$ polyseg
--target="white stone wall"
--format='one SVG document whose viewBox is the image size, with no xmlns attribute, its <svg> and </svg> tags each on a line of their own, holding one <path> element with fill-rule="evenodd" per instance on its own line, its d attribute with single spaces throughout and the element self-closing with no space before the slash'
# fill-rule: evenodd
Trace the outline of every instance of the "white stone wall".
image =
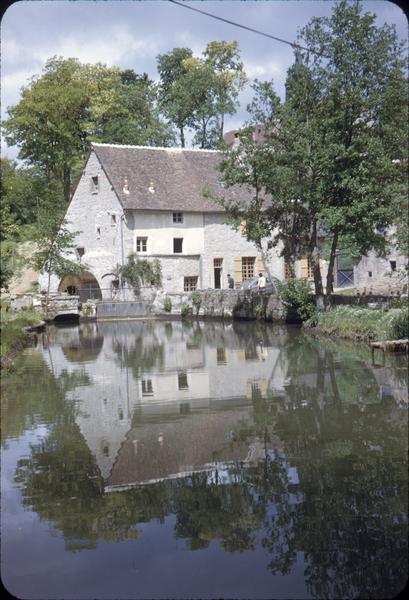
<svg viewBox="0 0 409 600">
<path fill-rule="evenodd" d="M 379 258 L 374 251 L 370 251 L 367 256 L 363 257 L 354 268 L 354 286 L 361 291 L 365 288 L 368 292 L 371 290 L 375 293 L 387 293 L 396 289 L 401 289 L 407 281 L 406 267 L 408 263 L 408 259 L 392 249 L 386 258 Z M 392 272 L 391 261 L 396 261 L 396 270 Z"/>
<path fill-rule="evenodd" d="M 137 249 L 136 242 L 138 237 L 147 237 L 147 252 L 137 252 L 141 257 L 157 258 L 161 261 L 164 292 L 183 292 L 184 276 L 198 276 L 198 289 L 214 288 L 214 258 L 223 258 L 221 288 L 227 288 L 227 273 L 234 275 L 234 258 L 245 256 L 260 256 L 260 252 L 238 232 L 224 222 L 226 217 L 221 214 L 183 213 L 183 223 L 173 223 L 173 211 L 129 211 L 125 214 L 95 154 L 91 152 L 80 181 L 67 211 L 66 218 L 69 230 L 78 232 L 75 241 L 76 246 L 86 249 L 81 261 L 96 278 L 101 289 L 103 298 L 111 298 L 110 284 L 113 277 L 105 276 Z M 281 279 L 284 274 L 283 260 L 278 257 L 278 249 L 272 249 L 270 253 L 269 267 L 272 275 Z M 173 252 L 173 238 L 183 238 L 182 254 Z M 51 291 L 57 291 L 60 281 L 54 274 L 51 279 Z M 39 281 L 41 290 L 47 290 L 48 278 L 43 274 Z M 98 175 L 99 186 L 97 192 L 92 191 L 92 179 Z M 66 256 L 73 260 L 78 260 L 74 252 Z M 121 299 L 132 299 L 125 295 L 121 293 Z"/>
<path fill-rule="evenodd" d="M 228 288 L 227 275 L 229 272 L 234 278 L 234 259 L 237 257 L 255 257 L 260 256 L 260 252 L 253 243 L 247 241 L 245 237 L 238 231 L 236 231 L 229 225 L 225 223 L 226 216 L 222 214 L 212 214 L 204 216 L 204 230 L 203 283 L 203 289 L 210 288 L 214 288 L 214 258 L 223 258 L 222 271 L 222 288 Z M 280 248 L 276 248 L 269 251 L 269 255 L 270 259 L 268 265 L 272 276 L 282 279 L 284 276 L 284 264 L 283 259 L 278 256 Z"/>
<path fill-rule="evenodd" d="M 111 278 L 107 277 L 102 279 L 103 275 L 112 271 L 116 264 L 121 263 L 122 244 L 121 237 L 121 225 L 123 233 L 125 257 L 127 247 L 132 247 L 132 237 L 125 222 L 121 224 L 122 208 L 94 152 L 92 152 L 85 166 L 82 176 L 66 213 L 67 228 L 74 232 L 79 232 L 75 239 L 76 247 L 82 247 L 86 250 L 80 261 L 89 267 L 89 271 L 95 276 L 103 292 L 103 297 L 110 297 L 110 291 L 109 286 Z M 92 176 L 98 176 L 99 188 L 97 193 L 91 192 L 91 180 Z M 61 281 L 54 274 L 51 281 L 51 290 L 55 291 Z M 47 289 L 47 276 L 43 274 L 39 281 L 41 291 Z M 78 260 L 75 252 L 66 255 L 72 260 Z"/>
</svg>

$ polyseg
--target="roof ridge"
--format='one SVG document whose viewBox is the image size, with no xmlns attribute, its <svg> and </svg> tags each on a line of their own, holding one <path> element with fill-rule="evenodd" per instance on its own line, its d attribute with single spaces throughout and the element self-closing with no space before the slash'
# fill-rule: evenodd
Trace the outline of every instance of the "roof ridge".
<svg viewBox="0 0 409 600">
<path fill-rule="evenodd" d="M 116 148 L 142 149 L 157 150 L 164 150 L 170 152 L 198 152 L 219 153 L 219 150 L 212 149 L 190 148 L 170 147 L 166 147 L 138 145 L 117 144 L 111 143 L 91 142 L 91 146 L 113 147 Z"/>
</svg>

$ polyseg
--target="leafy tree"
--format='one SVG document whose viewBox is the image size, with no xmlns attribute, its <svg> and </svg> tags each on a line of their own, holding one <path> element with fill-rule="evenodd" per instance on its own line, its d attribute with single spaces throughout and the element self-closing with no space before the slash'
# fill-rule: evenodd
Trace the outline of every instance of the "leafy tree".
<svg viewBox="0 0 409 600">
<path fill-rule="evenodd" d="M 194 143 L 202 148 L 217 148 L 219 144 L 218 134 L 216 91 L 216 87 L 217 83 L 215 74 L 210 64 L 204 60 L 194 57 L 185 59 L 184 64 L 187 70 L 184 80 L 184 84 L 190 93 L 190 100 L 192 111 L 191 126 L 195 132 Z"/>
<path fill-rule="evenodd" d="M 28 226 L 35 222 L 38 207 L 45 192 L 47 184 L 43 175 L 35 168 L 28 168 L 24 166 L 19 166 L 15 161 L 2 157 L 1 160 L 1 172 L 0 191 L 2 200 L 0 208 L 1 225 L 0 232 L 0 240 L 10 239 L 19 240 L 23 238 L 25 232 L 30 229 Z"/>
<path fill-rule="evenodd" d="M 185 60 L 192 57 L 192 51 L 187 48 L 176 48 L 165 54 L 157 55 L 157 66 L 160 78 L 160 107 L 167 118 L 175 125 L 179 132 L 181 147 L 185 148 L 185 129 L 191 124 L 193 111 L 190 91 L 184 84 L 184 79 L 188 71 Z"/>
<path fill-rule="evenodd" d="M 149 79 L 146 73 L 139 75 L 129 69 L 120 72 L 120 79 L 115 88 L 115 103 L 111 106 L 109 111 L 104 114 L 103 121 L 95 132 L 95 139 L 102 142 L 157 146 L 168 146 L 174 144 L 174 134 L 170 126 L 161 119 L 158 107 L 158 90 L 153 81 Z"/>
<path fill-rule="evenodd" d="M 236 111 L 238 106 L 237 98 L 239 93 L 245 85 L 246 77 L 243 64 L 240 60 L 240 54 L 237 41 L 228 42 L 224 41 L 213 41 L 208 43 L 204 54 L 206 62 L 214 72 L 215 80 L 215 91 L 216 105 L 219 118 L 218 132 L 219 134 L 219 142 L 223 141 L 224 126 L 225 114 L 233 115 Z"/>
<path fill-rule="evenodd" d="M 56 224 L 55 216 L 43 208 L 39 216 L 38 227 L 34 240 L 37 249 L 34 253 L 30 262 L 34 269 L 45 272 L 48 276 L 47 295 L 47 300 L 50 293 L 51 275 L 56 274 L 60 279 L 66 275 L 79 275 L 87 268 L 85 264 L 78 263 L 67 258 L 67 254 L 75 247 L 75 238 L 79 232 L 71 232 L 67 227 L 67 223 L 64 219 L 61 223 Z M 46 316 L 47 314 L 47 305 L 46 307 Z"/>
<path fill-rule="evenodd" d="M 303 253 L 311 257 L 317 299 L 320 304 L 323 289 L 319 262 L 324 250 L 320 239 L 324 233 L 329 247 L 329 267 L 326 292 L 331 292 L 336 251 L 340 243 L 361 256 L 372 248 L 382 251 L 386 244 L 385 238 L 377 233 L 377 226 L 386 227 L 394 221 L 394 206 L 403 199 L 406 142 L 402 143 L 406 135 L 399 124 L 407 113 L 407 95 L 403 70 L 402 46 L 398 44 L 394 29 L 386 26 L 378 28 L 374 25 L 375 15 L 361 14 L 361 5 L 357 3 L 350 5 L 343 1 L 336 5 L 331 18 L 315 19 L 301 32 L 301 44 L 313 52 L 297 51 L 295 64 L 288 73 L 286 102 L 280 108 L 272 93 L 271 85 L 257 85 L 255 99 L 249 107 L 252 127 L 261 119 L 265 127 L 265 140 L 259 143 L 251 139 L 249 132 L 243 134 L 241 147 L 228 153 L 222 166 L 227 184 L 247 184 L 256 190 L 254 201 L 244 208 L 239 201 L 228 212 L 245 219 L 249 239 L 258 240 L 261 233 L 270 237 L 269 246 L 282 244 L 282 254 L 290 263 Z M 401 145 L 392 142 L 394 131 Z"/>
</svg>

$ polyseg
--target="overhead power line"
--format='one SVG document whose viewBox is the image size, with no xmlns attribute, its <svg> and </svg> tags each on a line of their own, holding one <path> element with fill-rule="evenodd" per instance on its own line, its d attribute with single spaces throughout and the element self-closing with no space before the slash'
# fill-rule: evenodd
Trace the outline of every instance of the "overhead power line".
<svg viewBox="0 0 409 600">
<path fill-rule="evenodd" d="M 304 50 L 313 54 L 324 57 L 329 58 L 325 54 L 313 51 L 294 42 L 289 41 L 278 37 L 238 23 L 232 21 L 224 18 L 188 5 L 184 3 L 179 2 L 176 0 L 167 0 L 170 2 L 177 5 L 190 10 L 203 14 L 207 16 L 215 19 L 229 24 L 252 32 L 257 34 L 291 46 L 293 49 L 297 49 Z"/>
</svg>

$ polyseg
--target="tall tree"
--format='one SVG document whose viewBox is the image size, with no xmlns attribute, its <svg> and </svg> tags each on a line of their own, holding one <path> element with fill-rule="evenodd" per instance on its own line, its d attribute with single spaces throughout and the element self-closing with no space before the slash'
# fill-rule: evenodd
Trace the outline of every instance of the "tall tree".
<svg viewBox="0 0 409 600">
<path fill-rule="evenodd" d="M 192 102 L 190 91 L 185 84 L 184 80 L 188 71 L 188 67 L 185 63 L 186 59 L 191 58 L 193 54 L 191 50 L 187 48 L 176 48 L 165 54 L 157 55 L 157 66 L 160 78 L 160 105 L 163 112 L 168 119 L 175 125 L 179 132 L 181 147 L 185 148 L 185 129 L 191 124 L 193 111 Z"/>
<path fill-rule="evenodd" d="M 243 88 L 246 82 L 246 77 L 243 64 L 240 59 L 240 54 L 237 41 L 228 42 L 224 41 L 211 41 L 207 46 L 204 52 L 205 60 L 212 69 L 215 75 L 215 86 L 217 108 L 219 117 L 219 140 L 223 141 L 225 114 L 233 115 L 237 110 L 238 105 L 237 98 L 239 93 Z"/>
<path fill-rule="evenodd" d="M 398 42 L 394 28 L 386 26 L 377 29 L 374 15 L 363 14 L 359 1 L 351 5 L 343 1 L 336 5 L 330 18 L 315 19 L 301 32 L 301 42 L 309 51 L 298 51 L 295 64 L 288 73 L 286 103 L 267 118 L 262 103 L 268 100 L 268 90 L 258 86 L 258 96 L 250 107 L 253 114 L 252 126 L 265 113 L 266 139 L 261 145 L 247 143 L 246 147 L 235 151 L 240 156 L 241 164 L 233 154 L 227 156 L 223 167 L 227 176 L 227 183 L 240 183 L 248 156 L 258 157 L 258 187 L 273 198 L 269 206 L 262 204 L 260 214 L 255 203 L 241 211 L 243 216 L 259 219 L 271 237 L 270 244 L 283 243 L 283 254 L 288 257 L 306 252 L 311 257 L 317 298 L 322 297 L 322 284 L 319 260 L 323 253 L 318 234 L 324 232 L 330 247 L 327 292 L 332 291 L 334 262 L 340 240 L 349 244 L 361 255 L 373 248 L 380 250 L 387 244 L 384 236 L 377 234 L 377 226 L 387 227 L 394 220 L 394 207 L 401 200 L 405 182 L 404 176 L 407 130 L 402 133 L 401 118 L 407 120 L 407 94 L 402 56 L 403 48 Z M 245 176 L 249 178 L 249 165 Z M 395 135 L 400 144 L 393 141 Z"/>
<path fill-rule="evenodd" d="M 170 125 L 161 118 L 158 105 L 158 88 L 145 72 L 141 76 L 130 69 L 119 72 L 120 78 L 114 88 L 114 103 L 109 104 L 109 109 L 104 112 L 102 120 L 96 129 L 94 137 L 99 141 L 111 143 L 158 146 L 168 146 L 174 144 L 174 133 Z"/>
</svg>

